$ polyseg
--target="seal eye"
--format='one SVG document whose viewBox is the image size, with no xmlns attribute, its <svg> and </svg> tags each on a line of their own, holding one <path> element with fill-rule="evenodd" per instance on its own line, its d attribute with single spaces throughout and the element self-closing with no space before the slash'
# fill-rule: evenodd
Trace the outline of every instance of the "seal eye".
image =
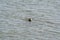
<svg viewBox="0 0 60 40">
<path fill-rule="evenodd" d="M 31 22 L 32 20 L 33 19 L 29 18 L 28 21 Z"/>
</svg>

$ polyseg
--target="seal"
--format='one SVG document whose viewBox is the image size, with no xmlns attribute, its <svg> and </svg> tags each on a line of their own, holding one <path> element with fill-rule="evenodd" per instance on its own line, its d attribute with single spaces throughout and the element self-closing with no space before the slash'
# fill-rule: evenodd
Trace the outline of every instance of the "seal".
<svg viewBox="0 0 60 40">
<path fill-rule="evenodd" d="M 32 18 L 28 18 L 28 21 L 31 22 L 32 20 Z"/>
</svg>

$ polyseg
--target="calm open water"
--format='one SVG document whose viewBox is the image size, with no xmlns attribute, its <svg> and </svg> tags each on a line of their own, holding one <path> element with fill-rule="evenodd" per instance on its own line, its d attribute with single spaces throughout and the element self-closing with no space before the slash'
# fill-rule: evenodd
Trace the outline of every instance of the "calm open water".
<svg viewBox="0 0 60 40">
<path fill-rule="evenodd" d="M 60 40 L 60 0 L 0 0 L 0 40 Z M 28 18 L 32 18 L 32 22 L 27 21 Z"/>
</svg>

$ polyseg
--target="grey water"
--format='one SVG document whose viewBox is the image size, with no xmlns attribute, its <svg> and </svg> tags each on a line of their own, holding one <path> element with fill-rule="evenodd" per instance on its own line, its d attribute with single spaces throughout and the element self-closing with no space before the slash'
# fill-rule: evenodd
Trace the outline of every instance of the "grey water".
<svg viewBox="0 0 60 40">
<path fill-rule="evenodd" d="M 60 40 L 60 0 L 0 0 L 0 40 Z M 29 23 L 28 18 L 32 18 L 32 21 L 30 22 Z"/>
</svg>

